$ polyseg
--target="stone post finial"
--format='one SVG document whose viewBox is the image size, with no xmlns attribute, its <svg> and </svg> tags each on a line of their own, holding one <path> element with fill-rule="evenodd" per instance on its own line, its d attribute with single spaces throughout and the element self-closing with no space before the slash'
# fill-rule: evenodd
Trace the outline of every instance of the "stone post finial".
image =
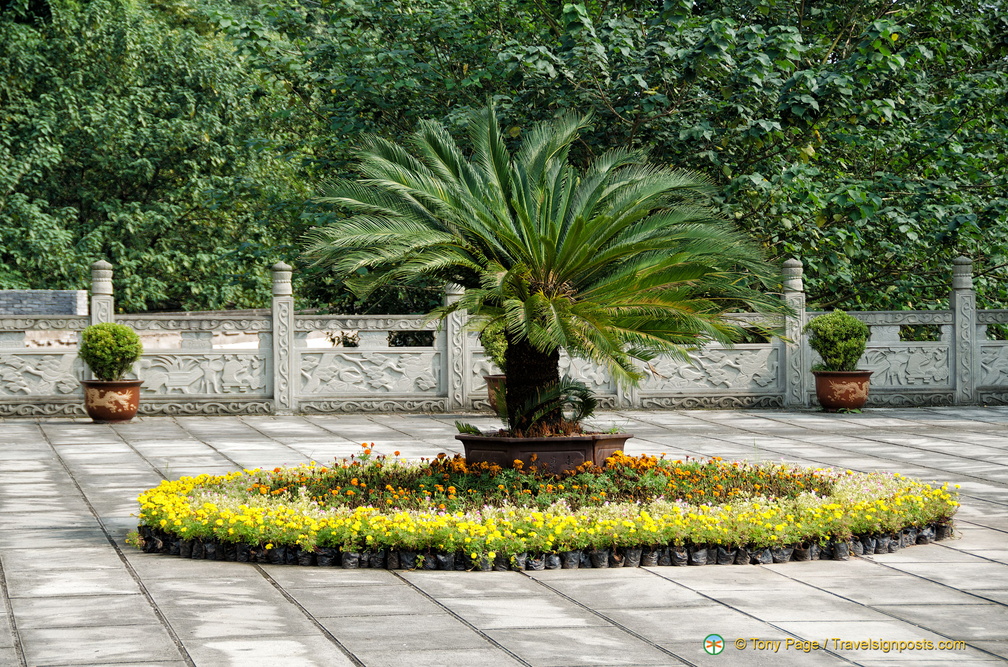
<svg viewBox="0 0 1008 667">
<path fill-rule="evenodd" d="M 953 268 L 952 289 L 973 289 L 972 274 L 973 263 L 971 259 L 960 255 L 953 260 Z"/>
<path fill-rule="evenodd" d="M 292 296 L 292 291 L 291 281 L 292 273 L 292 267 L 284 262 L 278 262 L 272 266 L 272 292 L 273 296 Z"/>
<path fill-rule="evenodd" d="M 113 265 L 104 260 L 98 260 L 91 265 L 92 281 L 92 286 L 91 291 L 92 295 L 113 295 L 113 285 L 112 281 L 113 273 Z"/>
<path fill-rule="evenodd" d="M 783 270 L 784 277 L 783 286 L 785 292 L 804 292 L 802 277 L 803 273 L 803 265 L 801 261 L 795 258 L 784 261 Z"/>
<path fill-rule="evenodd" d="M 446 306 L 458 301 L 465 292 L 465 288 L 460 285 L 455 283 L 447 283 L 444 288 L 444 302 Z"/>
</svg>

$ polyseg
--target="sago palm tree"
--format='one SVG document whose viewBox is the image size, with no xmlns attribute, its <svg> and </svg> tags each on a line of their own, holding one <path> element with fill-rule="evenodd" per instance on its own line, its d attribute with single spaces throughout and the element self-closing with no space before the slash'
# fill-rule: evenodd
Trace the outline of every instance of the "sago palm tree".
<svg viewBox="0 0 1008 667">
<path fill-rule="evenodd" d="M 361 297 L 381 285 L 425 278 L 457 283 L 466 289 L 460 300 L 436 312 L 439 316 L 461 308 L 484 321 L 503 322 L 507 341 L 506 405 L 512 433 L 526 433 L 531 425 L 528 409 L 559 384 L 560 350 L 605 365 L 619 383 L 635 383 L 643 376 L 633 363 L 666 353 L 686 360 L 686 352 L 713 341 L 730 344 L 741 332 L 724 319 L 725 312 L 742 307 L 762 312 L 784 310 L 780 300 L 764 291 L 777 280 L 756 246 L 706 206 L 712 185 L 700 175 L 649 164 L 643 154 L 619 149 L 607 151 L 582 170 L 570 164 L 569 149 L 590 119 L 569 114 L 539 125 L 525 134 L 517 151 L 510 153 L 492 106 L 474 114 L 469 127 L 470 152 L 463 152 L 441 124 L 424 121 L 406 147 L 374 136 L 359 153 L 361 180 L 334 182 L 319 202 L 337 207 L 346 217 L 311 232 L 305 254 L 316 262 L 331 265 Z M 553 409 L 538 428 L 556 431 L 565 428 L 561 414 Z"/>
</svg>

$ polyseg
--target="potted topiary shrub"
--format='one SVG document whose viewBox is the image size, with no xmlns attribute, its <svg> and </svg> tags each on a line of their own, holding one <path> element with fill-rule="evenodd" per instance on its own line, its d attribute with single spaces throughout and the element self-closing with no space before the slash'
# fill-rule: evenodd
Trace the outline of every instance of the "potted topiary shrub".
<svg viewBox="0 0 1008 667">
<path fill-rule="evenodd" d="M 779 284 L 779 273 L 766 263 L 758 246 L 722 218 L 712 204 L 713 186 L 702 176 L 649 163 L 644 153 L 616 148 L 587 163 L 578 138 L 590 118 L 569 114 L 522 131 L 521 146 L 513 151 L 492 105 L 472 115 L 467 148 L 460 148 L 444 125 L 423 121 L 407 147 L 376 136 L 358 153 L 361 181 L 333 181 L 318 203 L 338 212 L 309 234 L 306 255 L 317 264 L 330 266 L 361 299 L 387 284 L 429 284 L 433 278 L 462 286 L 462 295 L 431 314 L 442 317 L 463 309 L 478 321 L 500 322 L 504 339 L 506 429 L 485 435 L 470 425 L 459 424 L 467 459 L 508 465 L 517 460 L 560 471 L 591 461 L 598 463 L 618 446 L 597 444 L 602 434 L 585 432 L 580 423 L 595 404 L 585 385 L 561 377 L 561 352 L 596 363 L 625 387 L 645 377 L 637 364 L 665 353 L 688 363 L 688 353 L 712 341 L 729 345 L 743 333 L 724 316 L 740 307 L 763 313 L 787 313 L 787 306 L 770 292 Z"/>
<path fill-rule="evenodd" d="M 495 414 L 503 416 L 506 403 L 504 399 L 506 376 L 506 355 L 507 343 L 504 333 L 503 321 L 490 321 L 482 330 L 479 336 L 481 344 L 487 357 L 501 372 L 500 374 L 488 374 L 483 376 L 488 392 L 488 401 L 492 410 Z"/>
<path fill-rule="evenodd" d="M 856 318 L 840 310 L 818 316 L 809 321 L 802 332 L 809 334 L 809 344 L 819 355 L 822 361 L 811 369 L 815 377 L 817 400 L 826 411 L 853 410 L 862 408 L 867 400 L 872 371 L 856 369 L 857 364 L 865 350 L 869 332 L 868 326 Z"/>
<path fill-rule="evenodd" d="M 96 422 L 127 422 L 137 414 L 141 381 L 122 378 L 140 357 L 143 349 L 138 335 L 128 326 L 112 323 L 99 323 L 87 327 L 82 331 L 80 348 L 78 354 L 90 369 L 96 379 L 83 381 L 86 413 Z"/>
</svg>

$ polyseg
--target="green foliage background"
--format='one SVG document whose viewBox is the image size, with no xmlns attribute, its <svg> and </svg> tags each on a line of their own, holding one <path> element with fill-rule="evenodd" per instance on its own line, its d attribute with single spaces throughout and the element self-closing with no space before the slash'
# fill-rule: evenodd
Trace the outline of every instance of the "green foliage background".
<svg viewBox="0 0 1008 667">
<path fill-rule="evenodd" d="M 522 0 L 283 0 L 279 2 L 200 0 L 53 2 L 50 20 L 20 0 L 0 13 L 0 253 L 0 286 L 86 287 L 87 263 L 103 256 L 117 265 L 117 298 L 126 309 L 260 305 L 268 296 L 266 273 L 272 261 L 297 259 L 296 245 L 305 228 L 331 214 L 300 205 L 327 177 L 348 176 L 352 152 L 367 131 L 402 140 L 425 117 L 459 129 L 470 111 L 494 99 L 512 137 L 561 110 L 593 111 L 596 125 L 577 148 L 583 161 L 613 146 L 645 147 L 664 164 L 699 170 L 719 180 L 724 211 L 758 239 L 778 262 L 793 256 L 803 259 L 812 306 L 869 309 L 943 308 L 953 256 L 973 257 L 981 306 L 1008 306 L 1008 4 L 1004 1 L 843 0 L 827 3 L 774 0 L 598 0 L 575 4 Z M 374 303 L 356 303 L 331 277 L 301 271 L 303 305 L 328 305 L 338 310 L 424 310 L 438 292 L 398 288 Z"/>
</svg>

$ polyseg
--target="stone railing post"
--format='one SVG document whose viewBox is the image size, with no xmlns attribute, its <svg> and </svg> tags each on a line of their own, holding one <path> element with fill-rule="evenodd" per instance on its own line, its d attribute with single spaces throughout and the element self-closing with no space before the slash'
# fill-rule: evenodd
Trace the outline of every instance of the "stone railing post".
<svg viewBox="0 0 1008 667">
<path fill-rule="evenodd" d="M 446 339 L 444 373 L 447 393 L 446 409 L 450 411 L 467 408 L 468 394 L 467 369 L 468 371 L 466 338 L 466 328 L 468 317 L 466 310 L 456 310 L 447 317 L 444 324 Z M 448 306 L 458 301 L 464 292 L 464 287 L 450 282 L 444 288 L 444 304 Z"/>
<path fill-rule="evenodd" d="M 808 405 L 808 365 L 806 347 L 803 341 L 802 330 L 806 322 L 805 297 L 803 282 L 803 265 L 799 259 L 790 259 L 784 262 L 783 299 L 794 310 L 795 316 L 786 318 L 785 327 L 786 340 L 783 347 L 784 385 L 784 403 L 786 407 L 804 407 Z"/>
<path fill-rule="evenodd" d="M 972 274 L 972 261 L 968 258 L 960 256 L 953 260 L 952 290 L 950 296 L 950 306 L 953 321 L 952 328 L 951 362 L 954 399 L 955 405 L 968 405 L 976 402 L 977 367 L 979 358 L 978 352 L 976 296 L 973 289 Z"/>
<path fill-rule="evenodd" d="M 114 321 L 114 303 L 112 278 L 113 274 L 113 266 L 105 260 L 98 260 L 91 265 L 92 280 L 90 306 L 90 324 Z"/>
<path fill-rule="evenodd" d="M 276 414 L 292 414 L 297 408 L 295 398 L 295 385 L 298 375 L 296 371 L 297 357 L 294 347 L 294 318 L 292 288 L 291 284 L 292 266 L 279 262 L 272 266 L 272 316 L 273 394 Z"/>
</svg>

